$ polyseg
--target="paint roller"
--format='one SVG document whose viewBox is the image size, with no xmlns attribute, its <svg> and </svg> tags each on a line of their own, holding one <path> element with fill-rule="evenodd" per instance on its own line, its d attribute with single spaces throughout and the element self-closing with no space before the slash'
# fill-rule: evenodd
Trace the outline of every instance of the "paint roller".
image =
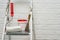
<svg viewBox="0 0 60 40">
<path fill-rule="evenodd" d="M 6 32 L 15 32 L 22 31 L 21 27 L 19 26 L 7 26 L 6 28 Z"/>
<path fill-rule="evenodd" d="M 10 3 L 9 6 L 10 11 L 9 9 L 10 13 L 10 17 L 11 18 L 7 17 L 8 23 L 12 21 L 13 20 L 14 12 L 14 3 Z"/>
</svg>

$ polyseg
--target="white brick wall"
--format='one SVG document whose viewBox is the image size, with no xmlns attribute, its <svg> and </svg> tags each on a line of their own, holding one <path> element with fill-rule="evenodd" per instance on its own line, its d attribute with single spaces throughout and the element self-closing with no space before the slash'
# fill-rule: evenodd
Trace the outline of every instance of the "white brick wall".
<svg viewBox="0 0 60 40">
<path fill-rule="evenodd" d="M 34 17 L 34 27 L 35 27 L 36 40 L 60 40 L 60 31 L 59 30 L 60 30 L 60 0 L 33 0 L 33 17 Z M 5 1 L 4 0 L 3 1 L 1 0 L 0 3 L 1 6 L 0 6 L 0 17 L 1 19 L 0 19 L 0 26 L 1 27 L 0 30 L 1 32 L 0 32 L 0 35 L 1 35 L 2 32 L 2 28 L 3 28 L 3 19 L 4 19 L 4 16 L 3 16 L 5 12 L 5 6 L 7 1 L 6 0 Z M 12 37 L 15 39 L 16 38 L 16 40 L 17 40 L 17 38 L 15 36 Z M 18 40 L 20 40 L 20 38 L 18 38 Z M 0 36 L 0 39 L 1 39 L 1 36 Z M 22 38 L 21 39 L 22 40 Z M 18 37 L 19 37 L 19 36 Z"/>
<path fill-rule="evenodd" d="M 60 35 L 59 37 L 60 33 L 60 30 L 59 32 L 60 28 L 60 0 L 32 0 L 34 1 L 33 5 L 33 9 L 34 21 L 35 31 L 36 35 L 36 39 L 38 40 L 42 39 L 40 40 L 60 40 Z"/>
</svg>

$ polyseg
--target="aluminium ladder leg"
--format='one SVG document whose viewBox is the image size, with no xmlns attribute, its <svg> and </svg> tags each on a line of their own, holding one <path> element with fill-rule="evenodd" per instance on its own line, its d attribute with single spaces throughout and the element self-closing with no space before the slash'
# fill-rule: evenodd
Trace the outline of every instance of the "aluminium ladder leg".
<svg viewBox="0 0 60 40">
<path fill-rule="evenodd" d="M 6 21 L 8 16 L 9 10 L 8 6 L 9 7 L 10 0 L 8 0 L 6 11 L 4 23 L 3 31 L 2 36 L 2 40 L 5 40 L 5 28 L 7 24 Z"/>
</svg>

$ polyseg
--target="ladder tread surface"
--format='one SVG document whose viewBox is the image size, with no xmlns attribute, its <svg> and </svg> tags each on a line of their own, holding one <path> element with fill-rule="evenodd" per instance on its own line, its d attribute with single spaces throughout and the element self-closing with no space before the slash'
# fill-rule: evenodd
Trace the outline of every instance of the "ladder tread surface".
<svg viewBox="0 0 60 40">
<path fill-rule="evenodd" d="M 6 35 L 29 35 L 29 32 L 7 32 Z"/>
</svg>

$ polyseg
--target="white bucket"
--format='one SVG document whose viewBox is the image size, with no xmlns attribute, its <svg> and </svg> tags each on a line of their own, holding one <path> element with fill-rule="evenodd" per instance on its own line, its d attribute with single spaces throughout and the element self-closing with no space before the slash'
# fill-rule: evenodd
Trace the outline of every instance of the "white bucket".
<svg viewBox="0 0 60 40">
<path fill-rule="evenodd" d="M 21 19 L 19 20 L 18 21 L 18 25 L 21 27 L 22 31 L 25 31 L 26 26 L 28 21 L 25 19 Z"/>
</svg>

